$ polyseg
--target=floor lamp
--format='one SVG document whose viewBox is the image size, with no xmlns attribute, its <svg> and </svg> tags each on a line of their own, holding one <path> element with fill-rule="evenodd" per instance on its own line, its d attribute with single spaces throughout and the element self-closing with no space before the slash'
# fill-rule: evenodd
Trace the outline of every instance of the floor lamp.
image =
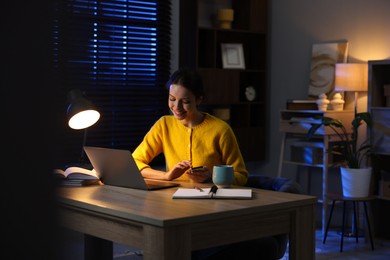
<svg viewBox="0 0 390 260">
<path fill-rule="evenodd" d="M 84 156 L 84 147 L 86 140 L 87 132 L 87 128 L 91 126 L 97 122 L 100 118 L 100 114 L 93 103 L 87 99 L 83 93 L 78 89 L 73 89 L 68 93 L 67 98 L 68 106 L 67 110 L 68 124 L 70 128 L 77 130 L 84 129 L 84 133 L 80 161 L 81 164 Z"/>
<path fill-rule="evenodd" d="M 368 85 L 368 65 L 365 63 L 335 63 L 335 91 L 346 92 L 354 92 L 355 96 L 354 97 L 354 112 L 356 115 L 357 111 L 358 92 L 367 91 Z"/>
<path fill-rule="evenodd" d="M 365 63 L 335 63 L 335 91 L 354 92 L 354 114 L 356 115 L 357 111 L 358 93 L 359 92 L 367 91 L 368 87 L 368 65 Z M 350 237 L 355 236 L 355 232 L 360 236 L 362 236 L 358 230 L 354 230 L 354 224 L 352 224 L 352 230 L 349 234 L 347 231 L 345 235 Z"/>
</svg>

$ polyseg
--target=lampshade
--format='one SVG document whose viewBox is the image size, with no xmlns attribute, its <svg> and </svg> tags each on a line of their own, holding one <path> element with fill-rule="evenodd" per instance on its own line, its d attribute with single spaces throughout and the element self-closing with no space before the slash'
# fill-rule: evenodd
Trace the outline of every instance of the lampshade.
<svg viewBox="0 0 390 260">
<path fill-rule="evenodd" d="M 368 85 L 368 65 L 361 63 L 335 63 L 335 91 L 349 91 L 353 92 L 360 91 L 367 91 Z"/>
<path fill-rule="evenodd" d="M 67 98 L 69 104 L 67 109 L 68 125 L 73 129 L 82 129 L 87 128 L 96 123 L 100 119 L 100 114 L 92 102 L 86 99 L 81 91 L 77 89 L 69 91 Z"/>
</svg>

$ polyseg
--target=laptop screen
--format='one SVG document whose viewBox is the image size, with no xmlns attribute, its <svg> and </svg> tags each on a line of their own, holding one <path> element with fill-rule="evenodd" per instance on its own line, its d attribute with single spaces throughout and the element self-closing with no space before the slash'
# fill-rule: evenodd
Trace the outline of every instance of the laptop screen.
<svg viewBox="0 0 390 260">
<path fill-rule="evenodd" d="M 148 187 L 147 183 L 138 168 L 132 154 L 129 150 L 116 149 L 108 148 L 85 146 L 84 149 L 91 163 L 101 180 L 105 185 L 109 185 L 123 187 L 146 190 L 158 189 L 179 186 L 180 184 L 172 182 L 157 181 L 153 180 L 153 187 Z"/>
</svg>

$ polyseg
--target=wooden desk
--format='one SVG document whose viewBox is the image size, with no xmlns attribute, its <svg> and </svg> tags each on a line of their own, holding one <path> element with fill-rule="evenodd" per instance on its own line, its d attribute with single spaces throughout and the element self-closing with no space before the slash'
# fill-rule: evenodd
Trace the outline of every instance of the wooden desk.
<svg viewBox="0 0 390 260">
<path fill-rule="evenodd" d="M 289 233 L 290 240 L 289 247 L 290 259 L 315 259 L 315 215 L 314 208 L 317 198 L 312 196 L 253 189 L 254 198 L 250 200 L 184 199 L 171 199 L 176 188 L 153 191 L 147 191 L 108 186 L 90 186 L 88 187 L 59 187 L 58 192 L 60 222 L 65 227 L 89 235 L 118 243 L 136 247 L 144 251 L 144 259 L 191 259 L 191 251 L 199 249 L 284 233 Z"/>
</svg>

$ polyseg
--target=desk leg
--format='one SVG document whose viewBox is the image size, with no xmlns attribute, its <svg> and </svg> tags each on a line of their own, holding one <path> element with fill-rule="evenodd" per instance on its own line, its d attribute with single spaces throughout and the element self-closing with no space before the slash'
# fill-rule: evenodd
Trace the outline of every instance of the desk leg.
<svg viewBox="0 0 390 260">
<path fill-rule="evenodd" d="M 113 243 L 114 242 L 103 239 L 89 235 L 85 234 L 84 237 L 84 259 L 87 260 L 112 260 L 113 258 Z"/>
<path fill-rule="evenodd" d="M 152 226 L 144 226 L 144 260 L 173 260 L 171 259 L 190 260 L 191 258 L 191 252 L 192 248 L 191 243 L 191 232 L 189 226 L 183 226 L 168 228 L 164 228 L 164 229 Z"/>
<path fill-rule="evenodd" d="M 294 216 L 291 222 L 291 227 L 289 247 L 289 259 L 294 260 L 302 260 L 300 259 L 310 260 L 315 259 L 315 205 L 298 208 L 295 213 L 295 218 Z"/>
<path fill-rule="evenodd" d="M 281 177 L 282 173 L 282 169 L 284 161 L 284 153 L 286 137 L 286 133 L 283 133 L 282 136 L 281 146 L 280 148 L 279 163 L 278 168 L 277 177 Z"/>
</svg>

